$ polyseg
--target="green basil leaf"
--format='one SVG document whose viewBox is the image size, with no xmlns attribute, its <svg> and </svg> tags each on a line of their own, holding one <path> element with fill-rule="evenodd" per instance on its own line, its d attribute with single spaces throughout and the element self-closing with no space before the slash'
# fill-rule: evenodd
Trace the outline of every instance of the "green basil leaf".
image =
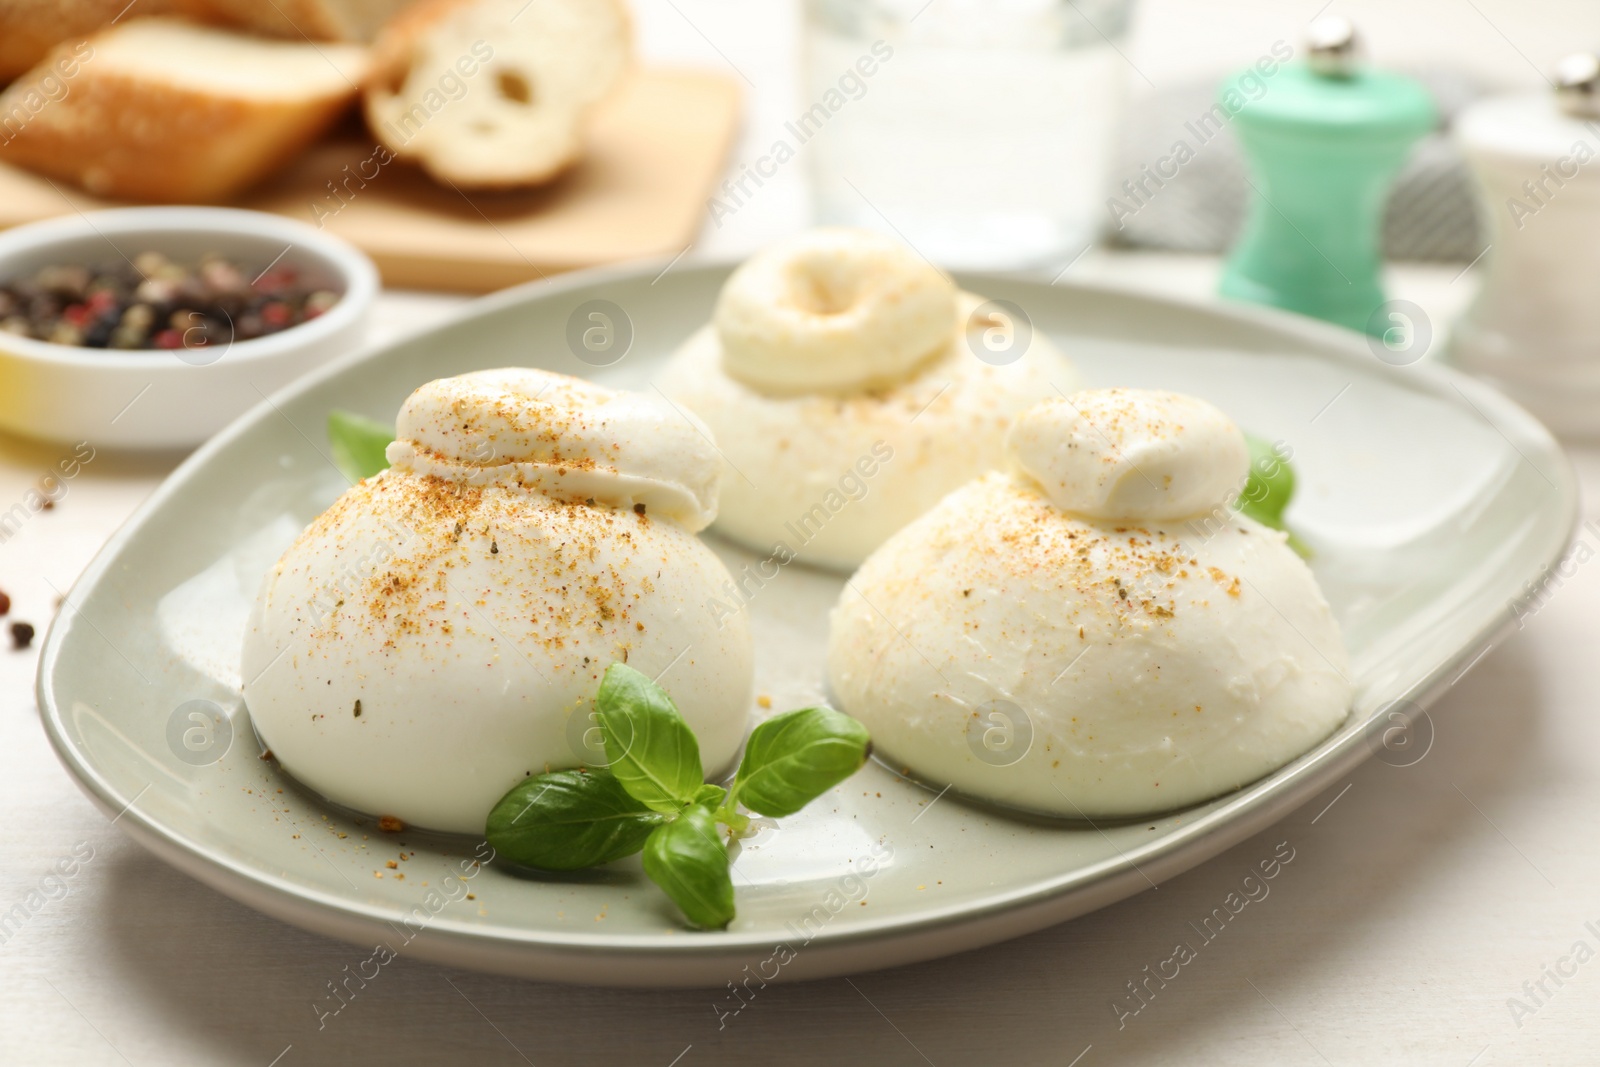
<svg viewBox="0 0 1600 1067">
<path fill-rule="evenodd" d="M 670 896 L 693 925 L 707 929 L 722 929 L 735 917 L 734 898 L 727 847 L 718 833 L 715 818 L 706 807 L 695 805 L 683 810 L 676 819 L 656 829 L 644 844 L 642 860 L 646 874 Z"/>
<path fill-rule="evenodd" d="M 549 870 L 575 870 L 607 863 L 639 851 L 653 830 L 660 826 L 665 817 L 639 804 L 610 773 L 567 770 L 530 777 L 513 788 L 494 806 L 487 819 L 486 838 L 497 854 L 514 863 Z"/>
<path fill-rule="evenodd" d="M 1251 461 L 1245 488 L 1239 498 L 1239 512 L 1264 525 L 1287 533 L 1289 547 L 1303 558 L 1310 558 L 1310 548 L 1286 527 L 1283 516 L 1293 496 L 1296 485 L 1296 476 L 1288 460 L 1282 457 L 1271 442 L 1246 434 Z"/>
<path fill-rule="evenodd" d="M 1260 523 L 1275 529 L 1283 529 L 1283 515 L 1295 491 L 1295 474 L 1288 461 L 1278 454 L 1272 443 L 1260 438 L 1247 434 L 1246 439 L 1249 450 L 1250 464 L 1246 485 L 1240 497 L 1240 511 Z"/>
<path fill-rule="evenodd" d="M 695 795 L 692 802 L 696 804 L 703 805 L 713 810 L 720 806 L 726 798 L 727 792 L 723 787 L 708 783 L 701 786 Z"/>
<path fill-rule="evenodd" d="M 640 672 L 620 663 L 612 663 L 605 673 L 595 703 L 609 769 L 625 790 L 647 807 L 661 812 L 674 812 L 693 801 L 705 782 L 696 738 L 664 690 Z"/>
<path fill-rule="evenodd" d="M 330 412 L 327 421 L 327 432 L 331 449 L 331 458 L 340 471 L 353 481 L 359 481 L 376 474 L 389 466 L 384 450 L 395 438 L 393 423 L 383 423 L 346 411 L 337 409 Z"/>
<path fill-rule="evenodd" d="M 761 815 L 780 817 L 794 814 L 819 795 L 856 772 L 865 762 L 871 744 L 867 729 L 856 720 L 827 707 L 810 707 L 784 713 L 765 721 L 751 733 L 730 796 Z"/>
</svg>

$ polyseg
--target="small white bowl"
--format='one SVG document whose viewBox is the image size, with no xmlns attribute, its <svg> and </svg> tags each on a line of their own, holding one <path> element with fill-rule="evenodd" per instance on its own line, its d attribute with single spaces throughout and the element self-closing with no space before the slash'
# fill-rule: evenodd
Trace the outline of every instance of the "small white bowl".
<svg viewBox="0 0 1600 1067">
<path fill-rule="evenodd" d="M 140 207 L 83 213 L 23 226 L 0 234 L 0 280 L 21 279 L 50 264 L 93 266 L 152 250 L 185 265 L 213 252 L 246 269 L 260 271 L 273 263 L 327 279 L 342 298 L 318 318 L 273 334 L 218 346 L 224 349 L 110 350 L 57 344 L 0 332 L 0 427 L 30 437 L 133 450 L 195 446 L 287 382 L 359 346 L 379 283 L 372 260 L 346 242 L 303 223 L 270 214 L 226 208 Z"/>
</svg>

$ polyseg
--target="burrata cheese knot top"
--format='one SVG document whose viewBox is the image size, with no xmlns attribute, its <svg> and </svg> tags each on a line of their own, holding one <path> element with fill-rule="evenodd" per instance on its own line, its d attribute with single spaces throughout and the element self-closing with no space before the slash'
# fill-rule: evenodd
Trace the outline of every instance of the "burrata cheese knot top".
<svg viewBox="0 0 1600 1067">
<path fill-rule="evenodd" d="M 1335 620 L 1308 566 L 1287 545 L 1286 536 L 1228 509 L 1245 484 L 1250 461 L 1242 432 L 1210 403 L 1173 393 L 1111 388 L 1036 405 L 1019 418 L 1008 439 L 1011 470 L 987 475 L 957 490 L 874 552 L 843 592 L 832 614 L 827 670 L 840 707 L 866 725 L 884 759 L 924 780 L 999 804 L 1071 818 L 1134 817 L 1180 808 L 1241 787 L 1305 753 L 1344 721 L 1352 696 L 1347 656 Z"/>
<path fill-rule="evenodd" d="M 703 608 L 731 576 L 695 534 L 715 518 L 719 460 L 706 428 L 656 400 L 537 370 L 508 368 L 431 381 L 411 394 L 399 413 L 388 469 L 353 486 L 309 526 L 263 579 L 242 648 L 245 699 L 256 730 L 287 772 L 337 804 L 437 830 L 481 833 L 491 807 L 524 776 L 605 761 L 589 716 L 602 674 L 611 661 L 625 662 L 666 686 L 695 733 L 708 771 L 730 764 L 743 738 L 753 685 L 753 649 L 746 613 L 732 610 L 713 620 Z"/>
<path fill-rule="evenodd" d="M 1034 403 L 1078 387 L 1070 360 L 1017 312 L 957 289 L 951 280 L 901 243 L 872 231 L 823 227 L 770 247 L 736 269 L 722 288 L 712 321 L 681 346 L 657 381 L 663 392 L 709 425 L 724 456 L 717 531 L 758 552 L 851 570 L 884 540 L 956 487 L 1004 463 L 1004 436 L 1013 418 Z"/>
</svg>

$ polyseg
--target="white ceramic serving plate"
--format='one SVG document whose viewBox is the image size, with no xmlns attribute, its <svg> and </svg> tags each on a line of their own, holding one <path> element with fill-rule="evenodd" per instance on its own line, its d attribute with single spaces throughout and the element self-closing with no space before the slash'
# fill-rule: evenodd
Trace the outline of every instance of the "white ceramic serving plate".
<svg viewBox="0 0 1600 1067">
<path fill-rule="evenodd" d="M 1392 736 L 1391 701 L 1427 702 L 1485 648 L 1567 545 L 1577 512 L 1574 479 L 1546 430 L 1495 392 L 1443 369 L 1382 365 L 1357 335 L 1270 311 L 1180 304 L 1113 290 L 961 275 L 964 288 L 1018 304 L 1077 361 L 1090 384 L 1160 385 L 1209 397 L 1250 430 L 1291 443 L 1302 485 L 1290 518 L 1317 551 L 1315 566 L 1349 642 L 1358 696 L 1349 724 L 1305 757 L 1241 791 L 1183 812 L 1118 825 L 1027 822 L 915 785 L 874 763 L 803 812 L 744 844 L 735 862 L 738 917 L 726 932 L 687 931 L 632 859 L 595 872 L 536 880 L 470 864 L 475 842 L 378 833 L 369 821 L 319 806 L 260 758 L 239 695 L 238 640 L 260 576 L 284 545 L 344 487 L 325 454 L 324 416 L 338 406 L 389 419 L 412 388 L 433 377 L 523 363 L 645 388 L 665 355 L 707 317 L 727 267 L 597 271 L 484 298 L 452 323 L 327 368 L 261 404 L 190 458 L 109 543 L 75 587 L 42 648 L 38 697 L 45 725 L 62 760 L 92 799 L 143 845 L 200 880 L 269 914 L 329 935 L 465 967 L 588 984 L 723 986 L 747 966 L 774 980 L 811 978 L 926 959 L 1034 931 L 1128 896 L 1213 856 L 1314 797 Z M 759 690 L 780 710 L 822 698 L 824 625 L 842 579 L 792 565 L 753 598 Z M 621 362 L 598 372 L 568 350 L 569 322 L 593 299 L 611 300 L 631 320 L 632 346 Z M 199 698 L 225 711 L 235 739 L 223 758 L 198 766 L 182 759 L 170 728 L 177 708 Z M 716 542 L 735 569 L 754 557 Z"/>
<path fill-rule="evenodd" d="M 176 261 L 194 263 L 207 253 L 217 253 L 250 270 L 274 263 L 329 280 L 343 294 L 340 302 L 318 318 L 275 334 L 203 349 L 118 351 L 55 344 L 0 331 L 0 427 L 29 437 L 66 442 L 86 441 L 98 448 L 152 449 L 196 446 L 269 394 L 303 374 L 354 351 L 363 339 L 366 319 L 378 289 L 378 273 L 369 258 L 348 243 L 304 223 L 260 212 L 211 207 L 137 207 L 75 214 L 19 227 L 0 234 L 0 278 L 9 280 L 54 264 L 91 266 L 156 250 Z"/>
</svg>

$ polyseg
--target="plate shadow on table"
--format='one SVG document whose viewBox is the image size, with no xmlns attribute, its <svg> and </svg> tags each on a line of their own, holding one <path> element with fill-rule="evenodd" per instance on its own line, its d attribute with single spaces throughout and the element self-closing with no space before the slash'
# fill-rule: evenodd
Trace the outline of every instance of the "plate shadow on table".
<svg viewBox="0 0 1600 1067">
<path fill-rule="evenodd" d="M 542 984 L 439 967 L 398 956 L 340 1007 L 329 990 L 368 959 L 372 951 L 310 934 L 262 916 L 202 886 L 131 845 L 113 851 L 101 910 L 85 912 L 107 949 L 104 978 L 219 1063 L 265 1064 L 293 1044 L 282 1065 L 359 1062 L 377 1053 L 394 1064 L 471 1058 L 486 1064 L 643 1063 L 805 1063 L 1066 1064 L 1092 1044 L 1084 1063 L 1194 1063 L 1195 1050 L 1279 1040 L 1297 1062 L 1339 1061 L 1341 1030 L 1315 1014 L 1312 963 L 1324 955 L 1382 943 L 1382 916 L 1412 909 L 1450 877 L 1451 857 L 1481 831 L 1479 812 L 1541 775 L 1539 698 L 1530 642 L 1518 636 L 1493 653 L 1433 709 L 1434 743 L 1420 763 L 1402 768 L 1371 759 L 1349 779 L 1267 831 L 1155 890 L 1037 934 L 943 960 L 851 977 L 750 989 L 742 1005 L 728 989 L 633 991 Z M 1208 942 L 1195 929 L 1285 840 L 1294 853 L 1269 886 Z M 1195 956 L 1141 1005 L 1128 989 L 1170 956 L 1179 940 L 1191 944 Z M 1498 1017 L 1459 1037 L 1463 1063 L 1507 1024 Z M 1395 990 L 1373 987 L 1375 1001 Z"/>
</svg>

